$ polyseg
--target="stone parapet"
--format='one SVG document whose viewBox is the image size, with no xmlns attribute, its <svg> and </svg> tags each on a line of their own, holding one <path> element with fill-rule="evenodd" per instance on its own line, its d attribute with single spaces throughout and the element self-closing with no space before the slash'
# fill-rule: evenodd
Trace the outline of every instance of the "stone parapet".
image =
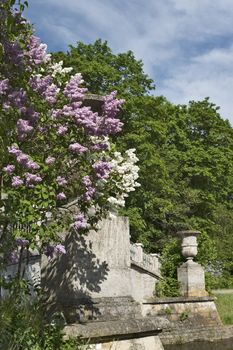
<svg viewBox="0 0 233 350">
<path fill-rule="evenodd" d="M 160 264 L 159 255 L 157 254 L 148 254 L 143 251 L 143 245 L 140 243 L 131 244 L 133 243 L 130 244 L 130 256 L 131 266 L 136 266 L 149 273 L 155 276 L 160 278 Z"/>
</svg>

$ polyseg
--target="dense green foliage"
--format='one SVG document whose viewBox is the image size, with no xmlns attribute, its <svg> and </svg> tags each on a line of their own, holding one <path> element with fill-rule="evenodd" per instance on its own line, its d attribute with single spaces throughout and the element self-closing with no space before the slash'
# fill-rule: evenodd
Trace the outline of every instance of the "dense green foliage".
<svg viewBox="0 0 233 350">
<path fill-rule="evenodd" d="M 124 213 L 130 217 L 132 240 L 142 242 L 148 251 L 161 251 L 166 245 L 167 239 L 174 236 L 179 229 L 190 228 L 199 229 L 208 239 L 205 247 L 199 255 L 199 259 L 203 260 L 207 250 L 212 252 L 210 260 L 205 264 L 212 272 L 222 272 L 229 284 L 229 277 L 232 273 L 232 244 L 233 168 L 233 130 L 228 121 L 222 119 L 216 106 L 207 99 L 196 102 L 192 101 L 187 105 L 173 105 L 163 97 L 149 95 L 153 88 L 153 81 L 144 73 L 142 62 L 136 60 L 132 52 L 114 55 L 106 43 L 98 40 L 94 43 L 88 45 L 78 42 L 76 47 L 72 46 L 67 53 L 55 53 L 56 60 L 64 60 L 64 65 L 74 67 L 75 71 L 81 72 L 88 83 L 88 87 L 91 92 L 101 94 L 107 91 L 117 90 L 126 100 L 125 106 L 121 116 L 125 124 L 124 132 L 116 140 L 120 147 L 135 147 L 140 161 L 140 179 L 141 187 L 127 199 L 127 207 Z"/>
<path fill-rule="evenodd" d="M 99 39 L 93 44 L 87 45 L 81 42 L 77 42 L 77 47 L 70 46 L 70 51 L 66 53 L 61 52 L 53 54 L 53 57 L 58 61 L 63 60 L 66 66 L 73 67 L 73 73 L 82 73 L 82 75 L 90 92 L 97 94 L 105 94 L 115 90 L 122 96 L 126 97 L 137 96 L 141 96 L 150 92 L 154 88 L 153 81 L 143 71 L 143 63 L 136 60 L 131 50 L 130 52 L 114 55 L 109 47 L 108 48 L 107 42 L 103 42 Z"/>
<path fill-rule="evenodd" d="M 13 283 L 11 290 L 5 298 L 0 301 L 0 349 L 5 350 L 80 350 L 78 349 L 88 350 L 89 348 L 87 341 L 72 338 L 68 339 L 64 339 L 64 335 L 62 329 L 64 326 L 64 320 L 61 315 L 55 315 L 51 323 L 47 324 L 44 319 L 45 305 L 44 299 L 39 290 L 35 291 L 32 299 L 30 290 L 27 282 L 22 280 L 20 286 L 16 279 Z"/>
</svg>

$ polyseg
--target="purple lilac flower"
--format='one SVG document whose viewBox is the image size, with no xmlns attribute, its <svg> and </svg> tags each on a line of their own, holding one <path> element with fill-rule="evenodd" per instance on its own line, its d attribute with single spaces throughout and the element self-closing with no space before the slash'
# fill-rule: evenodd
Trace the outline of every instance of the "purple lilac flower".
<svg viewBox="0 0 233 350">
<path fill-rule="evenodd" d="M 46 90 L 42 95 L 48 103 L 52 105 L 53 104 L 55 103 L 57 99 L 56 96 L 59 93 L 60 89 L 61 88 L 58 88 L 55 84 L 51 84 Z"/>
<path fill-rule="evenodd" d="M 61 193 L 58 193 L 56 197 L 57 197 L 58 200 L 65 200 L 67 198 L 64 192 L 59 192 Z"/>
<path fill-rule="evenodd" d="M 22 151 L 20 150 L 15 146 L 10 146 L 12 147 L 8 147 L 8 150 L 9 154 L 16 156 L 16 157 L 22 154 Z"/>
<path fill-rule="evenodd" d="M 59 176 L 56 178 L 56 182 L 57 182 L 59 186 L 63 186 L 67 184 L 67 180 L 63 177 Z"/>
<path fill-rule="evenodd" d="M 107 162 L 103 161 L 98 161 L 93 165 L 93 169 L 95 170 L 97 178 L 101 179 L 105 179 L 108 178 L 109 174 L 110 171 L 112 167 L 110 166 L 112 165 Z"/>
<path fill-rule="evenodd" d="M 96 144 L 91 147 L 92 149 L 92 150 L 96 151 L 107 150 L 109 146 L 108 145 L 107 143 L 98 143 Z"/>
<path fill-rule="evenodd" d="M 62 115 L 67 116 L 73 116 L 74 112 L 73 107 L 69 105 L 64 105 L 62 109 L 63 110 L 60 110 Z"/>
<path fill-rule="evenodd" d="M 57 245 L 56 245 L 54 249 L 55 253 L 62 254 L 66 254 L 66 250 L 64 245 L 60 244 L 59 244 Z"/>
<path fill-rule="evenodd" d="M 20 110 L 22 114 L 26 114 L 27 110 L 27 107 L 26 106 L 22 106 L 20 109 Z"/>
<path fill-rule="evenodd" d="M 5 42 L 4 48 L 9 60 L 10 61 L 14 64 L 22 67 L 24 55 L 22 50 L 18 41 L 11 42 L 7 41 L 9 42 Z"/>
<path fill-rule="evenodd" d="M 78 154 L 82 154 L 88 151 L 88 148 L 85 147 L 78 143 L 73 143 L 75 144 L 70 144 L 69 146 L 69 150 L 73 152 Z"/>
<path fill-rule="evenodd" d="M 63 135 L 68 131 L 68 127 L 64 126 L 59 126 L 57 133 L 59 135 Z"/>
<path fill-rule="evenodd" d="M 55 157 L 49 156 L 45 159 L 45 163 L 46 165 L 50 165 L 54 164 L 54 163 L 56 159 Z"/>
<path fill-rule="evenodd" d="M 71 114 L 73 117 L 77 125 L 82 127 L 91 135 L 96 135 L 98 134 L 99 126 L 101 122 L 101 119 L 98 115 L 98 114 L 91 111 L 90 107 L 86 107 L 76 108 L 76 107 L 73 102 L 71 105 L 73 109 L 72 114 Z"/>
<path fill-rule="evenodd" d="M 61 111 L 64 116 L 75 116 L 75 114 L 80 108 L 82 104 L 82 102 L 80 101 L 78 102 L 73 102 L 69 105 L 64 105 Z M 90 107 L 89 107 L 85 107 L 88 108 L 89 111 Z"/>
<path fill-rule="evenodd" d="M 85 107 L 77 108 L 71 104 L 70 106 L 74 109 L 68 113 L 73 117 L 77 125 L 82 127 L 91 135 L 101 136 L 105 136 L 111 134 L 115 134 L 121 131 L 123 123 L 119 119 L 112 117 L 111 113 L 100 117 L 97 113 L 92 112 L 89 107 Z M 103 147 L 106 148 L 105 144 Z"/>
<path fill-rule="evenodd" d="M 26 181 L 26 185 L 29 187 L 35 187 L 33 186 L 39 183 L 43 181 L 42 180 L 41 176 L 34 174 L 29 173 L 25 173 Z"/>
<path fill-rule="evenodd" d="M 73 102 L 69 105 L 65 105 L 62 110 L 62 115 L 73 117 L 77 125 L 84 128 L 87 133 L 91 135 L 96 135 L 100 134 L 100 126 L 102 122 L 102 117 L 98 116 L 98 113 L 94 113 L 91 109 L 90 107 L 81 107 L 81 102 L 80 102 L 74 101 L 76 102 Z"/>
<path fill-rule="evenodd" d="M 30 242 L 26 239 L 19 237 L 17 238 L 16 239 L 16 244 L 19 246 L 24 247 L 28 245 L 29 243 Z"/>
<path fill-rule="evenodd" d="M 89 201 L 93 198 L 93 196 L 96 191 L 96 189 L 94 187 L 90 186 L 87 188 L 87 190 L 83 196 L 84 200 Z"/>
<path fill-rule="evenodd" d="M 87 175 L 82 178 L 82 182 L 87 188 L 87 186 L 91 186 L 92 184 L 92 180 L 91 182 L 90 176 Z"/>
<path fill-rule="evenodd" d="M 30 125 L 28 120 L 20 119 L 17 122 L 17 132 L 20 139 L 23 140 L 27 135 L 28 134 L 33 130 L 33 127 Z"/>
<path fill-rule="evenodd" d="M 119 112 L 120 108 L 124 102 L 124 100 L 122 99 L 116 99 L 116 95 L 117 93 L 118 92 L 114 91 L 112 93 L 104 97 L 104 101 L 103 110 L 104 114 L 108 116 L 110 118 L 114 118 L 118 112 Z"/>
<path fill-rule="evenodd" d="M 87 221 L 84 216 L 83 214 L 79 214 L 75 216 L 75 221 L 72 225 L 73 228 L 77 231 L 79 230 L 87 227 Z"/>
<path fill-rule="evenodd" d="M 15 168 L 15 166 L 10 164 L 7 165 L 7 166 L 3 168 L 3 171 L 7 173 L 9 175 L 10 175 L 14 172 Z"/>
<path fill-rule="evenodd" d="M 124 101 L 125 100 L 118 100 L 115 98 L 116 94 L 116 92 L 112 92 L 112 93 L 104 98 L 103 113 L 103 117 L 97 120 L 96 121 L 96 128 L 95 135 L 104 135 L 115 134 L 121 131 L 122 129 L 123 124 L 119 119 L 115 118 L 116 115 L 119 111 L 121 106 Z"/>
<path fill-rule="evenodd" d="M 9 79 L 3 79 L 5 80 L 0 80 L 0 95 L 6 95 L 6 94 L 9 89 Z"/>
<path fill-rule="evenodd" d="M 45 254 L 48 258 L 50 260 L 54 258 L 54 255 L 61 254 L 66 254 L 66 250 L 64 246 L 65 245 L 60 244 L 53 246 L 48 244 L 45 248 L 44 254 L 45 252 Z"/>
<path fill-rule="evenodd" d="M 39 75 L 38 75 L 31 77 L 29 83 L 33 90 L 37 92 L 43 97 L 44 97 L 46 101 L 50 104 L 54 104 L 56 101 L 56 96 L 60 90 L 56 85 L 52 83 L 52 77 L 48 75 L 48 76 L 43 77 Z"/>
<path fill-rule="evenodd" d="M 54 119 L 59 119 L 62 115 L 62 110 L 60 109 L 55 109 L 52 111 L 51 118 Z"/>
<path fill-rule="evenodd" d="M 22 109 L 24 110 L 25 105 L 27 98 L 26 92 L 22 89 L 14 91 L 9 94 L 8 95 L 8 102 L 10 106 L 17 108 L 20 110 Z"/>
<path fill-rule="evenodd" d="M 16 161 L 21 165 L 27 168 L 28 169 L 36 170 L 40 168 L 40 166 L 35 162 L 29 159 L 29 156 L 25 154 L 15 146 L 12 146 L 8 148 L 8 152 L 12 155 L 16 156 Z"/>
<path fill-rule="evenodd" d="M 119 133 L 122 129 L 123 124 L 119 119 L 115 118 L 110 118 L 107 117 L 103 118 L 101 126 L 99 130 L 101 135 L 107 135 Z"/>
<path fill-rule="evenodd" d="M 29 51 L 28 53 L 30 58 L 36 65 L 40 64 L 44 61 L 45 61 L 47 54 L 46 56 L 47 45 L 41 43 L 40 38 L 39 38 L 35 36 L 31 36 L 30 42 L 29 45 Z"/>
<path fill-rule="evenodd" d="M 21 154 L 17 156 L 16 161 L 21 165 L 26 167 L 29 161 L 30 160 L 28 155 L 24 154 L 21 152 Z"/>
<path fill-rule="evenodd" d="M 26 110 L 25 115 L 26 113 L 28 117 L 32 123 L 33 124 L 38 121 L 40 114 L 34 110 L 35 109 L 31 106 L 29 106 Z"/>
<path fill-rule="evenodd" d="M 79 85 L 83 82 L 82 77 L 80 73 L 78 73 L 74 75 L 66 85 L 64 90 L 64 94 L 69 100 L 73 102 L 76 101 L 80 101 L 84 96 L 84 94 L 88 91 L 86 90 L 88 89 L 79 87 Z"/>
<path fill-rule="evenodd" d="M 23 185 L 24 182 L 23 181 L 19 176 L 14 176 L 12 179 L 12 187 L 18 187 L 22 185 Z"/>
<path fill-rule="evenodd" d="M 31 160 L 29 160 L 25 165 L 26 168 L 32 170 L 36 170 L 40 169 L 40 166 L 35 162 Z"/>
<path fill-rule="evenodd" d="M 46 91 L 48 87 L 52 84 L 52 77 L 48 75 L 44 77 L 43 77 L 40 75 L 34 75 L 36 76 L 32 76 L 29 81 L 29 84 L 33 90 L 41 94 Z"/>
<path fill-rule="evenodd" d="M 16 251 L 14 251 L 10 253 L 8 258 L 10 262 L 10 263 L 15 264 L 17 264 L 19 261 L 19 257 Z"/>
</svg>

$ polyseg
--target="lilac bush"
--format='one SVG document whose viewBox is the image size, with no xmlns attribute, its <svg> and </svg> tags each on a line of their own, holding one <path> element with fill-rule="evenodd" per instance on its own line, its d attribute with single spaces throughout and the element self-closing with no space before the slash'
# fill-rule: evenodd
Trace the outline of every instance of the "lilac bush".
<svg viewBox="0 0 233 350">
<path fill-rule="evenodd" d="M 121 131 L 123 124 L 117 117 L 123 101 L 116 98 L 116 92 L 104 97 L 101 113 L 93 112 L 91 108 L 83 105 L 83 101 L 87 92 L 81 74 L 72 75 L 72 68 L 68 67 L 63 68 L 62 62 L 53 62 L 46 51 L 47 46 L 34 36 L 31 25 L 23 19 L 21 12 L 14 12 L 7 3 L 1 1 L 0 5 L 6 15 L 0 25 L 2 51 L 0 55 L 3 63 L 0 72 L 0 99 L 2 155 L 1 160 L 2 192 L 2 212 L 6 219 L 4 228 L 17 246 L 37 248 L 51 258 L 57 254 L 66 253 L 60 237 L 64 230 L 83 232 L 95 227 L 99 220 L 107 214 L 111 208 L 116 209 L 124 204 L 124 198 L 137 187 L 138 168 L 135 164 L 138 160 L 133 150 L 128 150 L 124 156 L 116 151 L 115 145 L 111 141 L 110 137 Z M 60 211 L 62 207 L 73 199 L 77 199 L 77 213 Z M 18 224 L 17 229 L 12 229 L 12 223 Z M 23 228 L 29 225 L 31 230 Z M 13 255 L 15 261 L 15 249 Z"/>
</svg>

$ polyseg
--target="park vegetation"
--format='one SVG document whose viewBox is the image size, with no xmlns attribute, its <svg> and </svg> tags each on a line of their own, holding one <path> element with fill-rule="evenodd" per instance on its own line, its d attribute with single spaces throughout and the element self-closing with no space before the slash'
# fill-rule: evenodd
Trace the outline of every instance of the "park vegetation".
<svg viewBox="0 0 233 350">
<path fill-rule="evenodd" d="M 23 261 L 28 261 L 31 250 L 37 250 L 51 259 L 66 252 L 61 233 L 70 230 L 74 235 L 97 227 L 98 221 L 113 210 L 130 217 L 132 241 L 142 243 L 147 251 L 161 253 L 163 280 L 158 286 L 157 294 L 161 296 L 178 296 L 178 286 L 176 280 L 176 268 L 182 260 L 177 232 L 182 229 L 201 230 L 198 260 L 206 268 L 207 288 L 233 287 L 233 231 L 233 130 L 229 122 L 221 117 L 218 107 L 207 98 L 201 101 L 191 101 L 186 105 L 175 105 L 162 96 L 156 96 L 154 83 L 143 70 L 143 63 L 135 58 L 132 52 L 114 54 L 106 42 L 99 40 L 90 45 L 79 42 L 67 51 L 48 54 L 46 46 L 34 35 L 32 26 L 22 16 L 26 1 L 15 4 L 15 0 L 0 0 L 0 144 L 1 209 L 0 262 L 2 271 L 9 262 L 19 265 L 14 279 L 7 279 L 1 274 L 1 287 L 8 291 L 8 298 L 1 302 L 0 345 L 5 349 L 19 350 L 23 349 L 72 350 L 78 346 L 75 340 L 63 341 L 61 329 L 52 319 L 49 325 L 43 320 L 43 295 L 36 287 L 37 299 L 31 302 L 30 289 L 24 278 L 25 270 Z M 102 95 L 103 105 L 100 114 L 82 104 L 87 93 Z M 64 205 L 75 199 L 79 210 L 76 214 L 64 209 Z"/>
</svg>

